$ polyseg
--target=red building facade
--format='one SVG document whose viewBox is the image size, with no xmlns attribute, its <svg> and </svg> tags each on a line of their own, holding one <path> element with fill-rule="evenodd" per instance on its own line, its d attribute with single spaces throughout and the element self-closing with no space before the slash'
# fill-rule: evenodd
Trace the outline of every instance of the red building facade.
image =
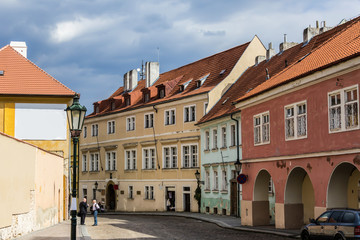
<svg viewBox="0 0 360 240">
<path fill-rule="evenodd" d="M 277 228 L 299 228 L 311 218 L 316 217 L 328 208 L 341 207 L 359 208 L 360 152 L 359 104 L 360 62 L 360 24 L 357 18 L 326 33 L 328 39 L 314 49 L 302 59 L 266 81 L 238 100 L 236 105 L 241 111 L 243 162 L 242 172 L 248 175 L 248 181 L 242 186 L 241 216 L 243 225 L 269 225 L 269 194 L 275 194 L 275 224 Z M 319 38 L 324 37 L 320 33 Z"/>
</svg>

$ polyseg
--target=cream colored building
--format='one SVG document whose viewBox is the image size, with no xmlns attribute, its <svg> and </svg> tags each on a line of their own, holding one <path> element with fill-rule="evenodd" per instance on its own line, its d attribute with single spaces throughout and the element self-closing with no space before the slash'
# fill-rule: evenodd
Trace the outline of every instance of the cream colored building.
<svg viewBox="0 0 360 240">
<path fill-rule="evenodd" d="M 159 63 L 147 62 L 145 68 L 145 78 L 137 82 L 138 74 L 135 70 L 130 71 L 124 75 L 124 87 L 119 88 L 110 98 L 94 103 L 94 112 L 86 118 L 80 145 L 80 197 L 94 198 L 105 203 L 107 210 L 128 211 L 164 211 L 168 210 L 183 211 L 198 211 L 198 206 L 194 194 L 197 184 L 195 177 L 196 170 L 200 171 L 200 130 L 195 124 L 206 112 L 207 105 L 214 105 L 208 101 L 210 91 L 214 94 L 223 94 L 228 86 L 236 80 L 246 68 L 254 64 L 256 55 L 264 55 L 265 49 L 258 38 L 254 37 L 252 41 L 159 75 Z"/>
</svg>

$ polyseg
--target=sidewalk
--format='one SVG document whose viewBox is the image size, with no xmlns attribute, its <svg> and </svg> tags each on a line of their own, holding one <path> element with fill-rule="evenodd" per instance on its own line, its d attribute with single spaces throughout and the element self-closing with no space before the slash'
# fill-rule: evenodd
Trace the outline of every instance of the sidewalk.
<svg viewBox="0 0 360 240">
<path fill-rule="evenodd" d="M 201 220 L 207 222 L 213 223 L 223 228 L 231 229 L 236 230 L 253 232 L 269 234 L 292 238 L 300 238 L 300 229 L 291 230 L 285 229 L 277 229 L 273 226 L 263 226 L 255 227 L 245 226 L 241 226 L 241 222 L 240 218 L 232 217 L 234 216 L 228 216 L 209 214 L 202 213 L 182 212 L 108 212 L 104 213 L 101 213 L 100 216 L 113 215 L 147 215 L 170 216 L 175 216 L 180 217 L 191 218 Z"/>
<path fill-rule="evenodd" d="M 72 221 L 69 220 L 62 222 L 53 226 L 32 232 L 23 236 L 16 238 L 16 240 L 69 240 L 71 235 L 71 222 Z M 85 226 L 78 223 L 77 228 L 76 239 L 79 240 L 91 240 L 90 236 L 88 235 L 87 230 Z"/>
</svg>

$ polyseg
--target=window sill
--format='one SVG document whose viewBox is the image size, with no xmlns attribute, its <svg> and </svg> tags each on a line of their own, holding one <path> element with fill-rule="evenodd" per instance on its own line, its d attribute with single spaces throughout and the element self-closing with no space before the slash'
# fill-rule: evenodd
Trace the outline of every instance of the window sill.
<svg viewBox="0 0 360 240">
<path fill-rule="evenodd" d="M 183 167 L 180 169 L 184 170 L 188 169 L 189 170 L 199 169 L 199 167 Z"/>
<path fill-rule="evenodd" d="M 211 151 L 214 152 L 218 151 L 218 148 L 212 148 Z"/>
<path fill-rule="evenodd" d="M 254 143 L 254 146 L 260 146 L 270 144 L 270 140 L 269 142 L 259 143 Z"/>
<path fill-rule="evenodd" d="M 215 193 L 219 193 L 219 190 L 217 189 L 213 189 L 212 192 Z"/>
<path fill-rule="evenodd" d="M 221 190 L 220 193 L 223 194 L 228 194 L 228 191 L 226 190 Z"/>
<path fill-rule="evenodd" d="M 94 171 L 89 171 L 89 173 L 99 173 L 101 171 L 97 170 L 92 170 Z"/>
<path fill-rule="evenodd" d="M 158 169 L 154 168 L 149 169 L 151 168 L 147 169 L 142 169 L 142 171 L 156 171 Z"/>
<path fill-rule="evenodd" d="M 206 193 L 210 193 L 212 191 L 209 189 L 204 189 L 205 194 Z"/>
<path fill-rule="evenodd" d="M 164 170 L 178 170 L 178 168 L 176 167 L 172 167 L 174 168 L 168 167 L 170 168 L 161 168 Z"/>
<path fill-rule="evenodd" d="M 124 172 L 136 172 L 138 170 L 136 169 L 125 169 Z"/>
<path fill-rule="evenodd" d="M 210 151 L 210 149 L 204 149 L 205 154 L 206 153 L 209 153 Z"/>
<path fill-rule="evenodd" d="M 221 147 L 220 150 L 224 150 L 228 148 L 225 146 L 223 147 Z"/>
<path fill-rule="evenodd" d="M 235 145 L 233 145 L 228 147 L 231 149 L 238 147 Z"/>
<path fill-rule="evenodd" d="M 154 200 L 156 199 L 148 199 L 144 198 L 144 200 L 156 201 Z"/>
<path fill-rule="evenodd" d="M 116 172 L 118 170 L 114 169 L 112 170 L 105 170 L 105 172 Z"/>
</svg>

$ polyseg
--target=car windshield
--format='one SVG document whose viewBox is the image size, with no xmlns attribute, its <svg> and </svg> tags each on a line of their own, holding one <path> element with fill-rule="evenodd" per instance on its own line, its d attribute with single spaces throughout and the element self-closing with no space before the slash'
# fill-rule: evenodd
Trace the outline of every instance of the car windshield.
<svg viewBox="0 0 360 240">
<path fill-rule="evenodd" d="M 327 222 L 329 218 L 332 213 L 331 211 L 327 212 L 326 212 L 322 214 L 322 215 L 318 217 L 317 222 L 322 223 L 323 223 Z"/>
</svg>

